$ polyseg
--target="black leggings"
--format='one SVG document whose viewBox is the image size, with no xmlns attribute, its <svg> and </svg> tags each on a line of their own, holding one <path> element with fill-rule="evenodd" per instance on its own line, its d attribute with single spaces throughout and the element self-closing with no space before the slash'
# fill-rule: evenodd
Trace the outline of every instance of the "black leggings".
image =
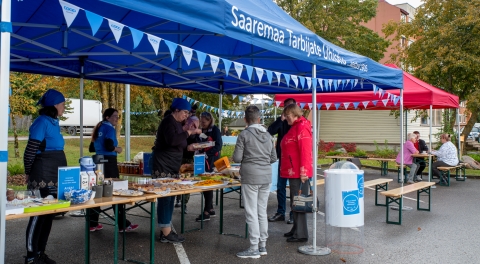
<svg viewBox="0 0 480 264">
<path fill-rule="evenodd" d="M 439 167 L 448 167 L 452 166 L 442 161 L 437 161 L 432 164 L 432 171 L 433 175 L 437 176 L 443 180 L 447 180 L 440 177 L 441 173 L 440 170 L 436 169 Z"/>
<path fill-rule="evenodd" d="M 204 194 L 203 195 L 205 200 L 204 212 L 209 212 L 213 210 L 213 191 L 206 191 L 202 193 Z"/>
</svg>

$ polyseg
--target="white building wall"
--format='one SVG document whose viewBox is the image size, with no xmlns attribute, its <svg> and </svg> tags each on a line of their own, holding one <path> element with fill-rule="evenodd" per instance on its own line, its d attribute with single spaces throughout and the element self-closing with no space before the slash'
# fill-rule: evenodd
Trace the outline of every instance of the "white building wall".
<svg viewBox="0 0 480 264">
<path fill-rule="evenodd" d="M 329 142 L 343 143 L 374 144 L 375 140 L 377 143 L 382 144 L 387 140 L 389 144 L 399 145 L 400 141 L 400 119 L 390 115 L 390 111 L 370 111 L 366 110 L 358 111 L 331 110 L 327 111 L 323 110 L 320 113 L 320 128 L 319 139 Z M 407 114 L 407 133 L 411 133 L 414 131 L 419 131 L 422 139 L 428 143 L 429 125 L 421 125 L 421 121 L 419 117 L 414 123 L 410 121 L 415 115 L 413 111 Z M 440 127 L 432 127 L 432 134 L 437 133 Z M 431 140 L 435 141 L 433 135 Z"/>
</svg>

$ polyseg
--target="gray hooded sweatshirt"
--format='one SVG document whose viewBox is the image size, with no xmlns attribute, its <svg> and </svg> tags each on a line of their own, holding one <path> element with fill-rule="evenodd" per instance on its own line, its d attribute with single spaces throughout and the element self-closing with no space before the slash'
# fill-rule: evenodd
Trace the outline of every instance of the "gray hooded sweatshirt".
<svg viewBox="0 0 480 264">
<path fill-rule="evenodd" d="M 275 162 L 277 158 L 273 139 L 264 127 L 259 124 L 250 125 L 250 126 L 240 133 L 237 139 L 233 157 L 234 162 L 241 163 L 240 174 L 242 183 L 256 185 L 268 184 L 272 182 L 272 170 L 270 164 Z"/>
</svg>

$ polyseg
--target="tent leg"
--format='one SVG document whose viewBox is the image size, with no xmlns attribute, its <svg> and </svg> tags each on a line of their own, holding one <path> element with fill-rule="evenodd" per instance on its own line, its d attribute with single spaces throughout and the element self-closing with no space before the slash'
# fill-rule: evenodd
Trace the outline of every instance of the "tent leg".
<svg viewBox="0 0 480 264">
<path fill-rule="evenodd" d="M 130 149 L 131 145 L 130 136 L 131 136 L 131 132 L 130 125 L 131 125 L 130 118 L 131 117 L 130 112 L 130 84 L 125 84 L 125 116 L 124 114 L 125 122 L 125 161 L 130 161 L 131 153 Z"/>
<path fill-rule="evenodd" d="M 2 180 L 3 184 L 0 184 L 0 209 L 0 255 L 3 261 L 5 254 L 5 232 L 6 228 L 5 217 L 5 211 L 4 206 L 6 203 L 6 197 L 5 195 L 6 191 L 7 173 L 8 151 L 8 123 L 9 93 L 10 81 L 9 77 L 10 71 L 10 45 L 11 33 L 7 31 L 1 32 L 0 49 L 0 116 L 5 117 L 1 119 L 3 123 L 0 127 L 0 177 Z M 7 23 L 11 22 L 11 0 L 3 0 L 1 8 L 1 19 L 3 23 Z"/>
<path fill-rule="evenodd" d="M 432 149 L 432 117 L 431 119 L 433 112 L 433 107 L 434 106 L 430 105 L 430 109 L 428 121 L 429 121 L 429 151 L 433 150 Z M 429 156 L 429 162 L 428 179 L 429 183 L 431 180 L 432 174 L 431 176 L 432 170 L 432 158 L 433 157 Z M 435 186 L 431 186 L 434 188 L 435 188 Z"/>
<path fill-rule="evenodd" d="M 401 125 L 400 129 L 401 129 L 400 141 L 400 145 L 401 157 L 405 156 L 404 155 L 404 149 L 403 145 L 404 135 L 404 129 L 403 131 L 404 125 L 404 121 L 403 117 L 404 113 L 403 91 L 403 89 L 401 89 L 400 92 L 400 115 Z M 400 168 L 403 168 L 404 166 L 404 161 L 402 158 L 401 161 Z M 403 188 L 404 183 L 403 185 L 404 179 L 401 184 Z M 403 195 L 401 199 L 403 200 Z"/>
<path fill-rule="evenodd" d="M 222 132 L 222 113 L 223 97 L 223 83 L 221 83 L 220 86 L 219 103 L 219 114 L 218 112 L 219 118 L 219 128 Z"/>
<path fill-rule="evenodd" d="M 317 217 L 317 211 L 316 202 L 314 202 L 313 214 L 313 224 L 312 239 L 313 243 L 311 246 L 307 245 L 301 246 L 298 249 L 299 252 L 308 255 L 327 255 L 331 253 L 331 249 L 324 247 L 317 247 L 316 242 L 317 225 L 316 221 Z M 316 121 L 317 115 L 316 111 L 312 111 L 312 127 L 313 131 L 312 136 L 312 142 L 313 148 L 312 147 L 313 156 L 313 171 L 312 169 L 313 177 L 313 191 L 314 201 L 316 201 L 317 197 L 316 173 L 317 169 L 317 156 L 318 156 L 316 143 L 317 137 L 317 119 Z M 312 106 L 316 108 L 316 84 L 312 90 Z M 312 65 L 312 78 L 316 78 L 316 65 Z"/>
<path fill-rule="evenodd" d="M 83 111 L 84 104 L 83 106 L 84 94 L 84 77 L 83 79 L 84 73 L 84 61 L 82 57 L 80 60 L 81 65 L 80 72 L 81 79 L 80 77 L 80 145 L 79 143 L 80 149 L 80 157 L 83 157 L 83 148 L 84 130 L 84 125 L 83 127 L 84 121 Z"/>
</svg>

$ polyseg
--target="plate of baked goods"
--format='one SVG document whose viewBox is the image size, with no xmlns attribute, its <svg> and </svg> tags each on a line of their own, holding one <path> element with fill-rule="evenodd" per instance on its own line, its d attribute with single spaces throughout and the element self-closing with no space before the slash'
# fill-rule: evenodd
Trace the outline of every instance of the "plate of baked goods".
<svg viewBox="0 0 480 264">
<path fill-rule="evenodd" d="M 126 196 L 130 197 L 135 196 L 139 196 L 143 195 L 143 193 L 142 191 L 132 190 L 114 190 L 113 193 L 113 195 L 118 196 Z"/>
<path fill-rule="evenodd" d="M 194 188 L 207 189 L 218 187 L 220 187 L 226 185 L 224 181 L 208 179 L 209 180 L 206 180 L 200 181 L 194 184 L 193 185 Z"/>
</svg>

